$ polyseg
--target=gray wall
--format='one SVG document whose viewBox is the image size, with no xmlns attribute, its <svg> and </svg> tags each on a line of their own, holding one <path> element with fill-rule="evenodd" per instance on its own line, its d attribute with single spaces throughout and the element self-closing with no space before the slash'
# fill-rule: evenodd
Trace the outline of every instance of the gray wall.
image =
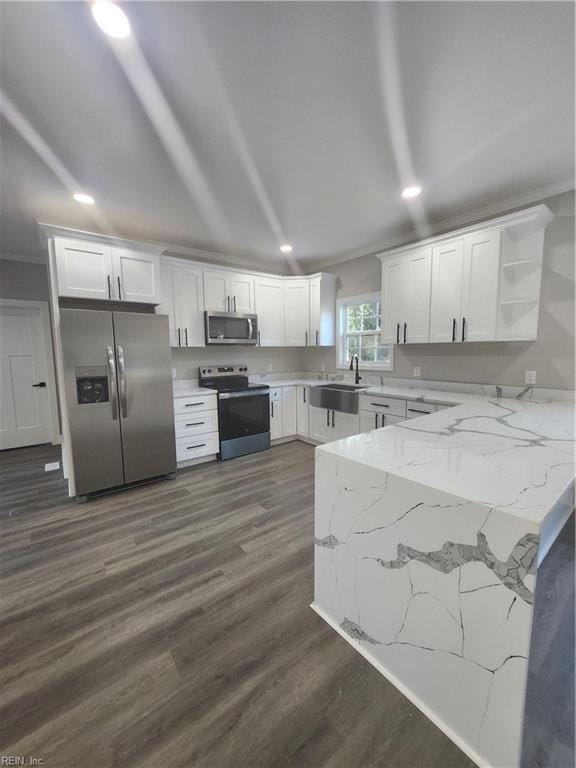
<svg viewBox="0 0 576 768">
<path fill-rule="evenodd" d="M 251 374 L 276 372 L 280 373 L 301 371 L 302 361 L 302 350 L 298 348 L 284 348 L 218 347 L 205 348 L 172 349 L 172 365 L 176 370 L 176 378 L 193 379 L 197 378 L 199 366 L 205 363 L 227 364 L 238 363 L 247 363 Z"/>
<path fill-rule="evenodd" d="M 47 271 L 45 265 L 4 259 L 0 258 L 0 298 L 9 299 L 19 299 L 33 301 L 49 301 L 49 289 Z"/>
<path fill-rule="evenodd" d="M 575 242 L 574 227 L 574 191 L 542 201 L 553 211 L 555 217 L 547 228 L 545 236 L 541 302 L 538 338 L 535 342 L 521 342 L 477 343 L 466 345 L 439 344 L 400 346 L 395 347 L 395 366 L 393 372 L 386 372 L 386 376 L 406 378 L 413 377 L 413 366 L 421 366 L 421 379 L 523 385 L 526 370 L 537 370 L 537 386 L 571 390 L 575 388 L 574 361 L 574 343 Z M 377 291 L 380 284 L 380 264 L 376 256 L 366 256 L 325 269 L 338 275 L 337 297 L 346 297 Z M 335 370 L 336 362 L 335 349 L 321 351 L 305 350 L 302 362 L 303 370 L 317 371 L 323 363 L 327 370 Z"/>
</svg>

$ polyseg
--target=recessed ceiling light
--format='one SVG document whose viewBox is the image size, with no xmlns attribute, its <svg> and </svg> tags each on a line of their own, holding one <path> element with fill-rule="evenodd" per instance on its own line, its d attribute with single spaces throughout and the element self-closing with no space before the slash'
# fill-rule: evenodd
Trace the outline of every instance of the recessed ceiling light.
<svg viewBox="0 0 576 768">
<path fill-rule="evenodd" d="M 403 198 L 407 199 L 416 197 L 420 195 L 422 190 L 420 186 L 410 186 L 403 189 L 401 194 Z"/>
<path fill-rule="evenodd" d="M 280 249 L 282 253 L 290 253 L 293 251 L 293 247 L 290 243 L 285 243 L 280 246 Z"/>
<path fill-rule="evenodd" d="M 93 197 L 87 194 L 83 193 L 77 193 L 72 196 L 77 202 L 85 204 L 94 204 L 95 201 Z"/>
<path fill-rule="evenodd" d="M 108 0 L 97 0 L 92 5 L 92 15 L 99 27 L 108 35 L 113 38 L 122 39 L 128 37 L 130 33 L 130 24 L 128 18 L 122 9 L 115 3 Z"/>
</svg>

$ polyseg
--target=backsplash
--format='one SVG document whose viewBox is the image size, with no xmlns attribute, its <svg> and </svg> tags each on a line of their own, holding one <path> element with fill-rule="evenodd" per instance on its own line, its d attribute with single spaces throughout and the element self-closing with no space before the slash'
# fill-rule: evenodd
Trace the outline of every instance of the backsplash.
<svg viewBox="0 0 576 768">
<path fill-rule="evenodd" d="M 215 346 L 200 348 L 172 348 L 172 366 L 176 379 L 197 379 L 200 365 L 213 363 L 221 365 L 230 364 L 246 363 L 251 374 L 268 373 L 284 373 L 301 369 L 301 358 L 302 350 L 294 347 L 281 348 L 250 347 L 233 345 L 221 346 Z"/>
</svg>

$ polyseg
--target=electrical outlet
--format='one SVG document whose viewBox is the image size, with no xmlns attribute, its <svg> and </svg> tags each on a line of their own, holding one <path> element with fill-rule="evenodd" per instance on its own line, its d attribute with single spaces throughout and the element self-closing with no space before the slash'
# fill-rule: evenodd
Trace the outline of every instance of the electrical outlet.
<svg viewBox="0 0 576 768">
<path fill-rule="evenodd" d="M 268 363 L 267 366 L 267 370 L 268 372 L 272 372 L 273 370 L 273 365 L 272 363 Z"/>
<path fill-rule="evenodd" d="M 535 385 L 536 383 L 536 371 L 534 370 L 526 370 L 525 373 L 525 384 L 530 385 Z"/>
<path fill-rule="evenodd" d="M 414 366 L 413 369 L 413 376 L 416 377 L 420 377 L 421 375 L 421 368 L 418 366 Z"/>
</svg>

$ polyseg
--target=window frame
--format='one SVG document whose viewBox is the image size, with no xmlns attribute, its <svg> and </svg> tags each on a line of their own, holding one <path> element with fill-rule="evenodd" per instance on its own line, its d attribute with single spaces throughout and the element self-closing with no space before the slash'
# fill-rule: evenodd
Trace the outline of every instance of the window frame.
<svg viewBox="0 0 576 768">
<path fill-rule="evenodd" d="M 336 306 L 337 357 L 336 364 L 337 369 L 348 369 L 350 364 L 345 359 L 346 354 L 345 331 L 346 312 L 349 306 L 379 301 L 382 305 L 382 295 L 378 292 L 368 294 L 358 295 L 337 299 Z M 394 371 L 394 344 L 382 344 L 381 346 L 388 347 L 390 351 L 389 362 L 387 363 L 378 361 L 368 362 L 359 361 L 359 367 L 362 369 L 369 369 L 387 371 Z"/>
</svg>

